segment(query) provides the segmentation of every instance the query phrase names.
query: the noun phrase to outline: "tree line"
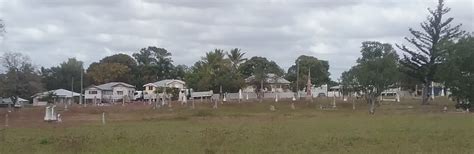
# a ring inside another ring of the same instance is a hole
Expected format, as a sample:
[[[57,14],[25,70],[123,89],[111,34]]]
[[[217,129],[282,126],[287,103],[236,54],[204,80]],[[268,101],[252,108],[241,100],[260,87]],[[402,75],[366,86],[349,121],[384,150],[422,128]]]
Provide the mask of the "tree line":
[[[140,49],[138,52],[129,55],[121,53],[105,57],[98,61],[91,63],[86,69],[83,62],[74,58],[70,58],[56,66],[46,68],[41,66],[38,70],[32,63],[29,57],[20,53],[9,52],[4,54],[1,58],[0,62],[6,70],[0,77],[2,83],[0,87],[2,97],[14,97],[18,96],[27,99],[36,93],[48,90],[61,89],[72,90],[76,92],[81,92],[81,78],[84,86],[97,85],[109,82],[125,82],[136,86],[138,90],[142,90],[144,84],[166,79],[177,79],[184,80],[187,84],[187,88],[192,88],[196,91],[204,91],[211,90],[216,93],[225,92],[237,92],[246,85],[245,79],[253,75],[255,76],[257,81],[246,84],[253,84],[260,89],[262,84],[265,88],[269,88],[268,84],[265,79],[267,74],[272,73],[285,78],[292,82],[294,87],[296,83],[295,73],[296,62],[286,73],[277,63],[266,58],[257,56],[249,58],[245,58],[245,52],[238,48],[236,48],[226,51],[222,49],[215,49],[208,52],[198,61],[193,65],[189,67],[185,65],[175,65],[171,57],[172,53],[165,49],[153,46]],[[311,77],[314,84],[324,84],[330,81],[329,76],[329,66],[327,61],[321,60],[311,56],[302,55],[297,60],[301,69],[300,74],[302,80],[307,80],[307,69],[312,69],[311,73]],[[305,82],[299,82],[301,89],[303,89]]]
[[[117,54],[105,57],[98,61],[90,64],[86,69],[83,62],[73,58],[49,68],[36,68],[28,57],[19,53],[6,53],[0,58],[4,71],[0,75],[0,90],[2,97],[17,97],[30,98],[34,93],[58,88],[71,89],[76,92],[80,92],[81,73],[84,77],[84,85],[95,85],[114,81],[127,82],[141,89],[144,84],[165,79],[180,79],[186,81],[189,88],[193,88],[197,91],[212,90],[216,93],[221,92],[236,92],[246,84],[245,79],[253,75],[255,80],[248,83],[260,89],[268,85],[264,83],[267,74],[272,73],[284,77],[292,83],[291,87],[294,91],[303,89],[309,76],[313,84],[317,86],[324,84],[337,84],[329,79],[329,62],[312,56],[302,55],[297,58],[289,69],[285,71],[275,62],[264,57],[246,57],[245,52],[238,48],[227,50],[215,49],[206,53],[193,66],[176,65],[172,59],[172,52],[156,46],[150,46],[141,49],[131,55],[123,54]],[[341,83],[345,92],[363,92],[365,98],[370,105],[370,112],[373,113],[379,97],[384,90],[395,87],[401,87],[413,89],[415,85],[422,85],[422,104],[428,104],[429,89],[433,82],[442,83],[451,90],[452,96],[460,101],[469,102],[474,101],[474,68],[472,64],[474,57],[474,42],[473,35],[461,30],[461,24],[452,25],[453,18],[444,18],[451,9],[446,7],[443,0],[439,0],[436,8],[428,9],[429,13],[425,21],[420,24],[421,29],[408,28],[411,36],[405,38],[407,44],[397,44],[395,49],[391,44],[374,41],[361,42],[361,57],[357,59],[355,66],[342,73]],[[5,34],[5,25],[0,21],[0,34]],[[397,54],[396,49],[402,52],[402,56]],[[297,83],[297,76],[301,79]]]
[[[410,45],[396,44],[396,47],[404,54],[401,59],[391,44],[376,42],[362,42],[361,58],[357,59],[357,64],[350,69],[342,74],[343,84],[347,92],[359,92],[364,93],[364,97],[370,105],[369,112],[373,114],[379,97],[385,89],[403,86],[408,87],[415,85],[421,85],[422,91],[422,105],[429,104],[428,98],[431,94],[429,90],[433,82],[442,83],[452,92],[452,97],[456,99],[460,103],[468,103],[474,101],[474,71],[472,63],[474,59],[474,40],[473,35],[461,30],[461,24],[453,25],[451,24],[454,18],[447,18],[443,17],[451,10],[444,5],[444,0],[439,0],[436,8],[432,9],[428,8],[429,14],[424,22],[420,23],[421,31],[409,27],[410,37],[405,37],[406,42]]]

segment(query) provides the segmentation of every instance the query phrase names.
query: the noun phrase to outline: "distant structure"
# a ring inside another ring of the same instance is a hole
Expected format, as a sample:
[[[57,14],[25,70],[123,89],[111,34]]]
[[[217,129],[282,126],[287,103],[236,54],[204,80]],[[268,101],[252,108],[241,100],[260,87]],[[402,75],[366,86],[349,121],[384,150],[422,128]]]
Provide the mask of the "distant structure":
[[[38,93],[32,96],[33,98],[33,106],[44,106],[48,104],[48,102],[42,98],[46,97],[51,94],[54,95],[54,102],[61,103],[66,103],[70,102],[73,103],[75,97],[79,98],[80,96],[80,94],[68,90],[62,89],[55,89],[57,90],[52,90],[44,92]]]
[[[29,101],[25,99],[18,97],[16,103],[12,103],[14,102],[10,99],[12,98],[1,98],[0,101],[0,107],[8,107],[8,106],[10,103],[12,107],[22,107],[27,104],[29,103]]]
[[[99,86],[92,85],[86,88],[85,89],[85,99],[86,103],[109,103],[118,102],[123,100],[128,101],[132,100],[135,92],[135,86],[122,82],[111,82],[106,84],[98,85]]]
[[[266,84],[268,88],[264,88],[264,91],[269,92],[290,92],[290,82],[282,77],[278,76],[275,74],[270,73],[266,75],[266,77],[265,85]],[[255,82],[255,76],[253,75],[245,79],[245,81],[247,85],[248,86],[243,89],[243,92],[249,93],[250,92],[255,92],[256,88],[258,88],[251,84],[253,82]]]
[[[181,80],[171,79],[165,79],[167,80],[163,80],[151,83],[148,83],[142,86],[145,88],[143,92],[144,98],[145,100],[152,99],[156,99],[156,93],[155,95],[156,90],[160,89],[161,88],[176,88],[180,90],[181,90],[185,89],[186,85],[186,83],[185,82]]]

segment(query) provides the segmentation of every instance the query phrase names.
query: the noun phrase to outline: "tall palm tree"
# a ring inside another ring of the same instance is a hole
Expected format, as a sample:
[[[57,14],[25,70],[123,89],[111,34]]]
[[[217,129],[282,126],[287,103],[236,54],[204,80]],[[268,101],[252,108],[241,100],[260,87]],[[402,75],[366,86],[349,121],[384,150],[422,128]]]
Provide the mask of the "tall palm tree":
[[[233,69],[236,70],[237,70],[238,66],[242,63],[248,59],[242,57],[246,54],[241,52],[241,49],[235,48],[231,50],[230,49],[230,53],[227,53],[228,59],[231,61]]]

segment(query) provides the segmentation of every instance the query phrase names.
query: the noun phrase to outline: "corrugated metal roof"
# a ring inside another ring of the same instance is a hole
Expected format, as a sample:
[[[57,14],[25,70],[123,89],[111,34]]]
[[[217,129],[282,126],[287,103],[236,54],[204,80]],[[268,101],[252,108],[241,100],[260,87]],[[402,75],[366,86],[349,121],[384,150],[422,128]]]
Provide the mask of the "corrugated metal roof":
[[[73,92],[68,90],[62,89],[58,89],[56,90],[52,90],[40,93],[38,93],[34,95],[33,96],[33,97],[40,96],[40,95],[43,96],[50,94],[48,93],[54,93],[52,94],[56,95],[60,97],[64,97],[79,96],[81,95],[78,93]]]
[[[120,85],[122,85],[126,87],[133,88],[135,88],[135,86],[122,82],[110,82],[108,83],[96,86],[91,86],[93,87],[100,88],[98,89],[105,90],[113,90],[113,87]]]
[[[185,84],[185,82],[180,80],[170,79],[165,79],[167,80],[163,80],[152,83],[145,84],[144,87],[150,85],[152,85],[156,87],[167,87],[167,84],[174,82],[179,82],[183,84]]]

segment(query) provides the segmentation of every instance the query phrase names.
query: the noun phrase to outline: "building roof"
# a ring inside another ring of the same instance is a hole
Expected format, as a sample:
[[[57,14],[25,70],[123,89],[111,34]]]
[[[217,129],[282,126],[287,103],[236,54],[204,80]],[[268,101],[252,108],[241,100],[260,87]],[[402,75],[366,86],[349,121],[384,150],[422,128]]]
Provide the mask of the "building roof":
[[[148,86],[161,87],[167,87],[167,85],[173,82],[178,82],[182,84],[185,84],[185,82],[180,80],[172,79],[166,79],[164,80],[159,81],[152,83],[148,83],[143,86],[144,87]]]
[[[292,83],[287,80],[281,77],[276,75],[277,74],[270,73],[268,74],[267,75],[266,81],[267,83],[276,84],[289,84]],[[254,79],[255,81],[255,76],[253,75],[245,79],[245,82],[248,83],[253,81]]]
[[[0,103],[7,104],[12,104],[12,102],[11,98],[2,98],[2,102],[0,102]],[[18,102],[30,102],[28,100],[18,97],[17,103]]]
[[[68,90],[62,89],[55,89],[57,90],[52,90],[40,93],[38,93],[32,96],[33,97],[40,96],[44,96],[50,94],[48,93],[53,93],[55,95],[59,97],[63,97],[80,96],[80,94],[78,93],[73,92]]]
[[[135,88],[135,86],[122,82],[111,82],[107,83],[95,86],[95,85],[90,86],[87,88],[85,89],[93,88],[91,87],[97,88],[101,90],[113,90],[113,87],[121,85],[129,88]]]

